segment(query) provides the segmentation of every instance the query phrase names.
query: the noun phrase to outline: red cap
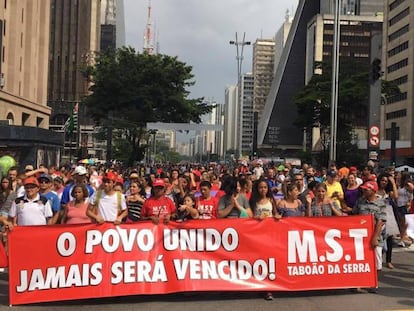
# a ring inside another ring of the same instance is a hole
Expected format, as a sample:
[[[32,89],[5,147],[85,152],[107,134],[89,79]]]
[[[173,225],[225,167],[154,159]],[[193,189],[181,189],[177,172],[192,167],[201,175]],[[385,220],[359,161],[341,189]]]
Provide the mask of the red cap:
[[[165,183],[163,179],[155,179],[152,185],[154,187],[165,187]]]
[[[357,172],[357,168],[355,166],[351,166],[349,169],[350,172]]]
[[[377,178],[378,177],[374,174],[370,174],[367,180],[370,181],[374,181],[375,182]]]
[[[24,185],[33,184],[37,186],[39,186],[39,181],[34,177],[29,177],[24,180]]]
[[[363,189],[369,189],[374,191],[375,192],[379,191],[378,190],[378,186],[376,182],[374,181],[367,181],[360,187]]]
[[[107,179],[105,180],[110,180],[114,182],[116,182],[118,178],[116,174],[114,172],[110,171],[106,173],[103,178],[104,180]]]

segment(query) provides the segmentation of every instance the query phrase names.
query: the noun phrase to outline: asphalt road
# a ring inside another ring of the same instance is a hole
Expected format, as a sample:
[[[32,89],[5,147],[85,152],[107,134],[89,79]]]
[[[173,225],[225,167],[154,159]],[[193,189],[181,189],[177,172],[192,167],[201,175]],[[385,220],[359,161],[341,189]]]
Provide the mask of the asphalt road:
[[[377,294],[361,293],[363,294],[354,293],[348,290],[313,291],[303,292],[275,293],[275,299],[271,301],[264,301],[262,293],[251,293],[239,292],[223,293],[219,292],[209,293],[181,293],[169,295],[137,296],[57,302],[8,307],[8,285],[6,273],[0,273],[0,310],[20,310],[24,311],[41,310],[74,310],[79,311],[132,310],[195,311],[213,310],[228,311],[258,310],[319,311],[329,310],[336,311],[347,311],[410,310],[414,310],[414,245],[409,248],[395,248],[393,258],[395,269],[391,270],[384,267],[383,271],[380,275],[380,287]]]

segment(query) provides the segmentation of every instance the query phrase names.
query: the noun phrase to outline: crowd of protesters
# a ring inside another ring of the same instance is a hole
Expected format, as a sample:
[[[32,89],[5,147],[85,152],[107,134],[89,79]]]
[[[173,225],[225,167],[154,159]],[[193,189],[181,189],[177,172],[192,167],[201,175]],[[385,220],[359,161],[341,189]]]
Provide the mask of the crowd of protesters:
[[[379,170],[371,160],[362,168],[332,165],[318,170],[307,164],[296,166],[286,163],[278,165],[264,165],[260,159],[250,162],[243,160],[231,169],[223,165],[214,163],[209,165],[171,165],[122,169],[113,164],[110,168],[78,165],[57,167],[46,167],[42,165],[36,168],[28,164],[21,173],[21,168],[13,167],[1,178],[0,201],[0,221],[3,243],[7,243],[7,232],[15,226],[57,224],[102,223],[108,221],[116,224],[149,220],[157,224],[161,222],[167,224],[171,221],[181,222],[196,219],[239,218],[253,218],[259,220],[270,217],[276,220],[285,217],[305,217],[362,215],[373,214],[375,219],[375,228],[371,243],[376,252],[377,269],[381,271],[383,250],[386,254],[386,267],[393,270],[392,249],[394,242],[403,247],[410,246],[412,242],[406,232],[405,214],[412,212],[414,184],[407,172],[395,172],[393,166]],[[266,299],[272,300],[272,293],[267,293]]]

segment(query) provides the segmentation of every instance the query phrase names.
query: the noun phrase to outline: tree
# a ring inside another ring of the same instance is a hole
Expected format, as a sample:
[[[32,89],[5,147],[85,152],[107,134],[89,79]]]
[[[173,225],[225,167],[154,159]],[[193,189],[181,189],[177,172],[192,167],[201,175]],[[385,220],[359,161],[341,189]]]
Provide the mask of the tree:
[[[348,162],[357,163],[363,161],[364,157],[364,153],[359,150],[356,143],[357,137],[355,137],[354,128],[366,127],[368,122],[368,110],[369,80],[370,68],[368,64],[347,58],[340,63],[338,98],[337,141],[337,156],[339,162]],[[330,63],[317,63],[315,66],[322,71],[322,74],[314,74],[308,84],[295,96],[294,101],[298,109],[298,117],[295,123],[299,128],[311,128],[315,126],[320,126],[322,132],[326,131],[330,126],[331,114],[331,88],[332,68]],[[386,98],[399,92],[399,87],[386,81],[382,81],[382,91]],[[328,157],[326,153],[320,155],[320,163],[327,163]]]
[[[202,115],[211,111],[212,106],[204,102],[202,98],[188,99],[189,91],[186,89],[194,84],[192,71],[192,67],[180,61],[175,57],[164,55],[153,55],[137,53],[133,48],[125,47],[113,51],[109,50],[97,55],[95,66],[86,68],[85,72],[89,73],[92,84],[90,90],[91,94],[84,99],[91,117],[105,127],[111,124],[118,134],[124,138],[130,145],[131,151],[127,161],[130,166],[135,161],[142,160],[145,150],[143,143],[147,134],[146,123],[151,122],[179,122],[183,123],[190,122],[200,123]],[[111,114],[111,119],[107,118]]]

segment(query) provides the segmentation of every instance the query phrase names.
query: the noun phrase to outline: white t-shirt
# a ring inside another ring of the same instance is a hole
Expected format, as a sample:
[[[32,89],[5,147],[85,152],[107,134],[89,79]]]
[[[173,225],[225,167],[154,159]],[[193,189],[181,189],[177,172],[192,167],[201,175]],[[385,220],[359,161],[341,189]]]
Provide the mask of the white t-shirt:
[[[9,212],[9,216],[13,218],[17,216],[17,224],[21,226],[32,225],[47,225],[47,219],[53,216],[52,210],[49,202],[47,199],[45,204],[40,200],[40,196],[38,193],[34,200],[30,200],[25,196],[20,199],[21,200],[17,199],[13,202]]]
[[[101,217],[106,221],[110,221],[113,222],[117,219],[118,215],[118,194],[119,193],[115,192],[111,195],[106,194],[105,191],[101,190],[101,196],[99,201],[98,212]],[[124,211],[127,207],[124,195],[121,193],[121,210]],[[93,194],[89,202],[93,205],[95,205],[96,199],[98,191]]]

